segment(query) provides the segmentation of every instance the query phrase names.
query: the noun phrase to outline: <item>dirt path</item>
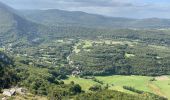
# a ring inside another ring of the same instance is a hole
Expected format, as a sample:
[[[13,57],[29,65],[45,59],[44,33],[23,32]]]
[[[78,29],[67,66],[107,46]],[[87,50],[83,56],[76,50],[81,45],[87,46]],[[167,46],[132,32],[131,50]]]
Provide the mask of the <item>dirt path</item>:
[[[149,84],[148,82],[148,86],[155,94],[165,97],[167,96],[163,95],[165,94],[161,92],[160,88],[155,85],[154,84],[150,82]]]

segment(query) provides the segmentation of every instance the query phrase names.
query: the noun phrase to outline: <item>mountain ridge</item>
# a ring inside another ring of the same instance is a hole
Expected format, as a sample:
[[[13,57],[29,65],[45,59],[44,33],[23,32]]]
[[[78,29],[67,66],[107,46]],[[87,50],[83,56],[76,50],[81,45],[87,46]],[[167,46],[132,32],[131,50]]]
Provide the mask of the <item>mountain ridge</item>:
[[[17,10],[14,9],[8,6],[3,3],[0,2],[0,29],[1,27],[0,34],[0,41],[4,43],[4,44],[6,43],[10,43],[15,42],[24,38],[30,39],[31,38],[36,36],[37,34],[38,29],[36,28],[38,28],[38,24],[32,22],[24,18],[24,17],[17,14]]]
[[[61,23],[74,25],[86,27],[90,27],[97,28],[95,27],[104,28],[142,28],[169,28],[170,26],[170,19],[154,18],[135,19],[131,18],[115,17],[111,17],[95,14],[90,14],[85,12],[79,11],[68,11],[56,9],[49,9],[47,10],[20,10],[21,14],[22,12],[26,18],[32,21],[43,24],[56,26],[54,25],[58,24],[62,24]]]

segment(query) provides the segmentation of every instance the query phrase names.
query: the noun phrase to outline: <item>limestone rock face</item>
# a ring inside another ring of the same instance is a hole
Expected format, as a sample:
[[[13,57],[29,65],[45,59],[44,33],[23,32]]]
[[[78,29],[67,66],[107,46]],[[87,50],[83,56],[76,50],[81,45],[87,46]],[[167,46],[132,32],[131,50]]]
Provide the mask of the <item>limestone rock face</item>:
[[[26,94],[26,89],[22,88],[17,88],[16,91],[17,93],[22,95]]]
[[[1,98],[0,99],[1,100],[8,100],[8,97],[14,96],[16,94],[22,95],[26,95],[27,93],[27,89],[25,88],[17,87],[13,87],[15,88],[5,89],[3,91],[3,96],[5,97]]]
[[[2,100],[7,100],[7,98],[5,97],[3,97]]]
[[[16,94],[17,93],[17,89],[16,88],[12,88],[10,89],[6,89],[3,91],[3,95],[6,96],[12,96]]]
[[[16,89],[14,88],[10,89],[11,96],[12,94],[13,96],[16,92]]]
[[[12,96],[13,94],[9,91],[11,90],[4,90],[3,95],[8,96]]]

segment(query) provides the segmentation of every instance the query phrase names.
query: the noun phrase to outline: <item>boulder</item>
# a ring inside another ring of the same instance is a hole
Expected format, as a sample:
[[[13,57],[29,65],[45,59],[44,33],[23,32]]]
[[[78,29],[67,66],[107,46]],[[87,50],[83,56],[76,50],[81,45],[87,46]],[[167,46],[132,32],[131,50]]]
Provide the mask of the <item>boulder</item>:
[[[13,96],[16,92],[16,89],[15,88],[11,88],[10,91],[10,92]]]
[[[7,100],[7,98],[5,97],[3,97],[2,100]]]
[[[11,92],[9,91],[11,90],[4,90],[3,95],[8,96],[12,96]]]
[[[26,89],[22,88],[17,88],[16,91],[17,93],[22,95],[25,94],[26,94]]]
[[[16,91],[13,87],[12,89],[8,90],[10,89],[7,89],[3,91],[3,95],[8,96],[10,96],[15,95]]]

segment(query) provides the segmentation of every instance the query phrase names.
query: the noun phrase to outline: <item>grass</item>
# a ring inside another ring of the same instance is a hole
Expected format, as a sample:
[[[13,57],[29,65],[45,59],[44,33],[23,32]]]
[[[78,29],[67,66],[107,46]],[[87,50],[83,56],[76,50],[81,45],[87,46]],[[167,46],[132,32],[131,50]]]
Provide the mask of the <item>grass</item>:
[[[128,58],[136,56],[134,54],[130,54],[126,53],[125,56],[126,57]]]
[[[4,48],[0,48],[0,51],[5,51],[5,49]]]
[[[82,88],[83,90],[88,91],[89,87],[94,86],[92,85],[99,84],[93,81],[88,79],[78,78],[71,76],[68,78],[70,79],[64,80],[65,85],[66,84],[70,84],[71,81],[74,81],[75,84],[79,84]]]
[[[134,94],[133,92],[123,89],[123,86],[130,86],[135,88],[141,90],[148,92],[151,92],[159,95],[164,96],[170,99],[170,80],[159,80],[151,82],[150,79],[154,78],[153,77],[143,76],[136,76],[134,75],[130,76],[114,75],[112,76],[97,76],[96,78],[99,80],[104,82],[104,85],[107,84],[109,85],[109,89],[116,90],[128,93]],[[80,84],[83,90],[88,91],[89,87],[94,85],[97,84],[97,83],[90,79],[86,79],[78,78],[71,76],[70,75],[69,79],[63,81],[67,84],[68,84],[72,81],[73,81],[78,84]]]
[[[80,51],[80,49],[78,49],[78,45],[79,46],[82,44],[80,42],[78,43],[74,46],[74,50],[72,50],[76,53],[79,53]]]
[[[162,80],[160,81],[154,81],[153,84],[159,88],[161,93],[166,96],[166,97],[170,99],[170,80]]]
[[[120,90],[124,91],[125,90],[121,88],[124,86],[130,86],[140,90],[151,92],[153,92],[148,88],[147,87],[148,83],[151,78],[152,77],[140,76],[124,76],[117,75],[113,76],[99,77],[95,77],[98,79],[104,82],[104,83],[113,84],[115,85],[112,87],[111,88],[113,89]]]
[[[85,45],[83,45],[83,48],[87,48],[92,47],[92,42],[87,40],[84,41]]]
[[[78,47],[82,45],[82,49],[86,51],[90,51],[90,49],[89,48],[93,46],[93,43],[101,44],[105,43],[106,44],[112,45],[121,44],[119,45],[128,44],[129,46],[133,46],[137,44],[137,42],[127,41],[113,40],[83,40],[79,41],[76,45],[75,43],[74,50],[73,51],[77,54],[78,53],[82,50],[79,48]],[[126,55],[130,57],[134,56],[135,55],[129,54]]]
[[[170,100],[170,80],[159,80],[152,82],[149,80],[154,77],[140,76],[122,76],[117,75],[113,76],[100,76],[96,77],[97,79],[102,81],[106,84],[109,84],[109,89],[118,90],[124,92],[133,93],[129,91],[123,89],[122,86],[130,86],[135,88],[141,90],[154,93],[157,94],[168,97]],[[139,42],[135,41],[126,41],[100,40],[84,40],[77,44],[76,47],[80,45],[80,43],[84,43],[83,47],[82,48],[84,49],[92,46],[92,43],[97,43],[99,44],[104,43],[112,45],[119,44],[127,44],[133,48],[134,48],[134,51],[131,53],[127,53],[126,52],[125,57],[129,58],[136,59],[142,55],[143,56],[145,56],[147,51],[154,52],[152,53],[158,54],[157,58],[159,59],[162,58],[169,57],[170,51],[169,52],[170,47],[166,46],[150,45],[146,48],[143,48],[143,44]],[[82,86],[84,90],[88,91],[88,88],[93,85],[97,83],[89,79],[84,79],[72,77],[71,77],[67,80],[64,81],[67,83],[71,82],[69,81],[74,81]],[[75,51],[80,52],[80,50],[76,48],[75,47]],[[169,77],[170,79],[170,76]]]

